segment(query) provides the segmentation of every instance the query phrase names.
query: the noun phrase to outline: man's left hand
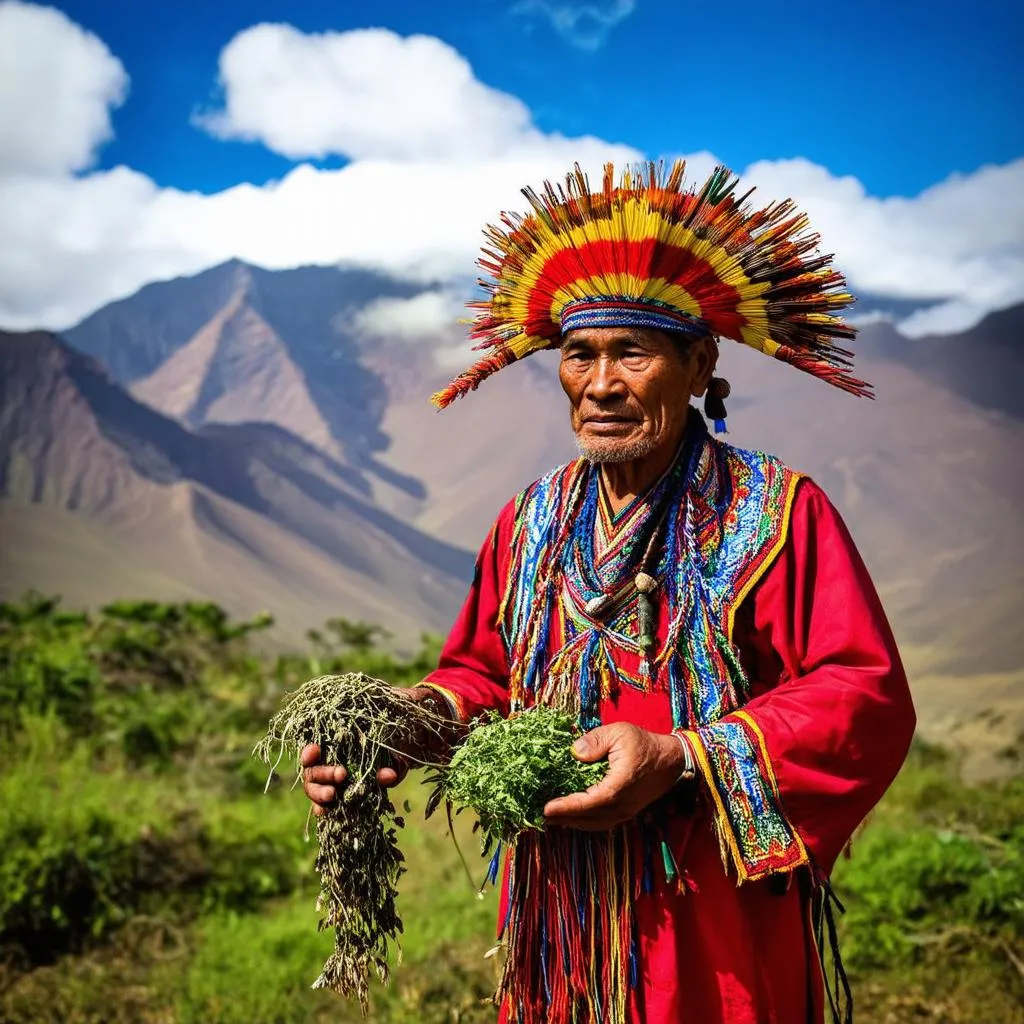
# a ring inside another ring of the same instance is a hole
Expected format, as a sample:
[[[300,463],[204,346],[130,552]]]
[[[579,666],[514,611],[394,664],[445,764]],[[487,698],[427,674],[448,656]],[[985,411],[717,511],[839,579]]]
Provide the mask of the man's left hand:
[[[678,780],[685,763],[679,740],[673,735],[653,733],[626,722],[619,722],[598,728],[578,738],[573,745],[574,755],[582,762],[594,762],[607,758],[609,765],[608,772],[602,780],[584,792],[572,794],[549,801],[543,809],[548,824],[587,830],[608,830],[634,817],[669,790]]]

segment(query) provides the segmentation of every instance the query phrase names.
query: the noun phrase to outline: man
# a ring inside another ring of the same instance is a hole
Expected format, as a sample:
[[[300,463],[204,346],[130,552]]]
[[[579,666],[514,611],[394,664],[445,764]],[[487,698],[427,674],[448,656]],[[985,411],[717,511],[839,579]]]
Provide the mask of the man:
[[[851,299],[788,202],[750,211],[728,172],[717,170],[700,191],[685,191],[681,163],[665,178],[654,167],[613,180],[610,167],[596,193],[577,168],[563,189],[527,194],[534,211],[492,230],[481,266],[492,276],[473,331],[490,352],[435,399],[442,407],[518,357],[555,345],[581,459],[536,482],[503,509],[479,555],[474,584],[435,670],[415,693],[441,695],[464,723],[489,707],[513,711],[541,702],[572,710],[586,731],[574,748],[581,761],[609,760],[602,783],[547,804],[548,830],[520,838],[506,860],[499,925],[509,956],[499,992],[502,1020],[517,1024],[595,1024],[599,1022],[793,1024],[841,1017],[841,965],[821,976],[832,934],[827,878],[836,858],[898,771],[911,741],[915,716],[895,644],[870,580],[837,513],[817,486],[763,454],[735,449],[712,438],[689,398],[706,394],[705,412],[721,426],[728,386],[715,375],[719,336],[733,337],[858,395],[870,390],[849,373],[850,356],[834,342],[853,333],[835,314]],[[317,804],[331,801],[344,770],[315,766],[316,748],[305,751],[306,791]]]

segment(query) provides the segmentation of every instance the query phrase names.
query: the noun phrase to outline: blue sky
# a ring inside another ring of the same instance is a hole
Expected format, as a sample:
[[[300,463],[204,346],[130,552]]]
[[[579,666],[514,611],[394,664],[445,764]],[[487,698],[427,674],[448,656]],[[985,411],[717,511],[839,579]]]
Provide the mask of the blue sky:
[[[459,2],[319,0],[158,0],[66,0],[58,4],[0,0],[0,328],[63,327],[154,280],[196,273],[233,257],[273,269],[311,264],[365,267],[414,282],[423,289],[406,307],[371,311],[389,330],[452,339],[472,282],[482,225],[523,204],[520,189],[560,175],[578,161],[587,169],[659,156],[689,158],[691,181],[724,161],[766,202],[791,197],[805,210],[859,298],[858,315],[886,316],[907,334],[952,333],[1024,298],[1024,78],[1014,64],[1024,39],[1024,6],[1006,1],[825,4],[799,0],[721,5],[674,0],[465,0]]]
[[[190,114],[209,105],[215,94],[218,54],[236,33],[261,21],[287,22],[308,33],[382,26],[404,35],[422,33],[440,37],[469,60],[479,80],[523,99],[541,129],[573,135],[587,133],[634,146],[649,155],[708,150],[737,168],[762,159],[804,156],[838,174],[854,174],[874,195],[913,194],[955,172],[969,172],[988,162],[1001,163],[1024,153],[1024,79],[1019,66],[1024,38],[1024,5],[1011,2],[806,2],[637,2],[595,45],[584,18],[579,39],[559,34],[543,9],[496,0],[355,3],[348,0],[236,0],[135,3],[110,0],[74,0],[55,5],[106,42],[131,75],[131,96],[113,118],[116,139],[99,154],[101,167],[124,162],[164,185],[213,192],[245,180],[258,184],[286,173],[292,163],[258,145],[218,142],[190,125]],[[593,4],[614,17],[614,2]]]

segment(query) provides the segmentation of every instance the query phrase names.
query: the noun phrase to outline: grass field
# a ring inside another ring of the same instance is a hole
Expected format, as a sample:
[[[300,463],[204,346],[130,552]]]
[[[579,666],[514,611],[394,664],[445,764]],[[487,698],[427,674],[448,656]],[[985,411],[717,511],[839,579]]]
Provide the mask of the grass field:
[[[54,603],[35,599],[0,607],[0,718],[5,754],[0,770],[0,1020],[14,1024],[158,1024],[279,1024],[359,1021],[358,1007],[309,988],[332,942],[316,930],[313,848],[304,841],[304,798],[281,783],[264,796],[261,769],[247,756],[283,691],[322,671],[362,669],[402,683],[416,680],[435,655],[429,642],[419,657],[399,663],[381,651],[381,635],[357,624],[336,622],[312,636],[308,656],[256,657],[248,639],[260,624],[234,624],[211,606],[122,605],[91,619],[62,612]],[[1024,777],[1009,750],[1005,782],[964,787],[947,754],[921,745],[837,872],[836,887],[849,909],[843,924],[844,949],[855,990],[858,1024],[923,1021],[956,1024],[1007,1024],[1024,1020]],[[440,820],[421,821],[422,789],[413,778],[403,790],[414,806],[401,841],[410,867],[402,886],[403,954],[390,989],[374,991],[370,1019],[384,1024],[494,1021],[487,998],[495,983],[496,959],[483,958],[493,940],[495,894],[478,899]],[[485,872],[467,830],[460,843],[477,875]]]

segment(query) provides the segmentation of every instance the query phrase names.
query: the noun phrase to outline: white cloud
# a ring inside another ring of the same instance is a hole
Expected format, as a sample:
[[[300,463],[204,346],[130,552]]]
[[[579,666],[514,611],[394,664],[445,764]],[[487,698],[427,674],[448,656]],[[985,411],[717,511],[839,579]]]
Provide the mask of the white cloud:
[[[464,297],[436,290],[427,290],[409,298],[382,298],[371,302],[356,314],[353,322],[357,331],[366,337],[414,341],[451,339],[461,329],[458,322],[465,314]]]
[[[479,354],[472,349],[475,343],[469,339],[465,319],[469,316],[465,303],[472,289],[468,286],[455,290],[429,289],[408,298],[384,298],[372,301],[356,313],[351,323],[364,338],[430,345],[435,365],[443,372],[453,374],[475,360]]]
[[[539,140],[528,109],[516,98],[480,83],[464,57],[439,39],[421,35],[404,38],[383,28],[306,35],[289,25],[261,24],[237,34],[220,55],[220,79],[225,95],[224,110],[201,117],[199,122],[220,137],[259,141],[293,160],[337,154],[354,159],[440,159],[497,156],[516,143]]]
[[[313,121],[288,141],[274,98],[265,92],[267,110],[246,113],[248,128],[275,146],[305,151],[343,150],[357,157],[342,170],[322,171],[302,164],[280,181],[261,187],[241,185],[211,196],[159,188],[145,176],[125,167],[83,175],[56,172],[76,161],[52,161],[44,174],[25,158],[0,169],[0,325],[10,328],[71,326],[89,312],[152,281],[192,273],[233,257],[273,269],[316,263],[361,265],[420,282],[429,290],[407,303],[375,311],[400,334],[414,322],[448,340],[441,323],[474,268],[483,224],[496,221],[500,209],[522,210],[521,186],[559,177],[577,161],[594,173],[607,158],[620,163],[641,157],[634,149],[593,138],[570,139],[538,131],[518,100],[482,86],[456,51],[435,40],[422,43],[440,79],[464,85],[448,92],[450,109],[421,138],[405,119],[406,105],[416,102],[417,84],[407,80],[391,121],[379,115],[386,86],[366,70],[370,118],[359,112],[355,91],[347,92],[348,120],[331,120],[338,87],[315,60],[262,68],[270,81],[286,71],[303,102],[327,114],[319,138]],[[904,310],[921,307],[900,325],[910,334],[963,329],[990,310],[1024,300],[1024,160],[954,176],[914,197],[873,198],[854,177],[839,177],[805,159],[755,163],[742,177],[759,188],[754,199],[764,202],[790,195],[799,201],[850,279],[853,289]],[[504,122],[505,142],[470,139],[484,115],[509,108],[522,114]],[[120,94],[95,92],[89,124],[105,124],[106,112]],[[412,43],[387,32],[349,34],[387,49]],[[715,158],[704,152],[692,156],[692,178],[701,178]],[[303,37],[288,28],[288,35],[308,40],[314,54],[327,37]],[[227,77],[226,111],[232,111],[233,87]]]
[[[588,137],[572,139],[536,131],[520,101],[477,83],[463,58],[442,42],[421,37],[405,40],[383,30],[308,37],[280,26],[257,26],[229,42],[224,53],[249,54],[253,76],[291,77],[295,98],[327,118],[319,139],[308,125],[288,142],[273,90],[249,92],[246,128],[277,147],[321,152],[344,150],[359,158],[338,171],[319,171],[301,164],[280,181],[260,188],[244,184],[211,196],[157,188],[148,178],[125,167],[84,176],[0,173],[0,234],[8,243],[0,253],[0,324],[9,328],[68,327],[94,309],[153,280],[193,272],[233,257],[274,269],[309,264],[356,264],[427,282],[460,278],[472,273],[482,226],[505,208],[519,208],[523,184],[561,175],[575,160],[595,172],[607,158],[620,162],[639,158],[637,150]],[[388,85],[369,65],[361,65],[362,86],[349,84],[346,102],[354,110],[349,122],[332,121],[329,112],[342,96],[325,68],[338,52],[348,52],[351,42],[369,41],[379,67],[394,63],[406,44],[414,44],[418,72],[461,87],[446,91],[448,109],[417,129],[416,118],[429,116],[415,104],[426,88],[413,78],[385,103]],[[235,78],[226,77],[226,118],[237,98]],[[274,48],[261,47],[284,38],[282,66],[273,65]],[[310,44],[309,60],[296,62],[289,48],[301,50],[303,38]],[[485,141],[486,131],[505,132],[503,145]],[[367,110],[358,106],[361,86],[367,89]],[[320,48],[331,58],[312,59]]]
[[[859,329],[873,324],[884,323],[893,323],[894,317],[888,312],[881,310],[872,310],[868,312],[857,311],[856,308],[853,312],[846,316],[846,320]]]
[[[632,14],[636,6],[636,0],[559,0],[522,0],[512,8],[512,13],[523,15],[537,14],[548,19],[557,33],[573,45],[581,49],[592,51],[600,48],[613,28]]]
[[[112,136],[109,109],[122,103],[129,82],[123,67],[99,38],[81,28],[56,9],[10,0],[0,3],[0,160],[0,173],[57,174],[83,169],[92,162],[96,148]]]
[[[898,322],[897,329],[905,336],[915,338],[924,336],[957,333],[968,330],[980,321],[989,310],[975,303],[958,300],[952,300],[920,309]]]
[[[481,354],[475,348],[475,343],[469,340],[464,336],[461,340],[437,346],[433,352],[434,363],[441,370],[454,376],[456,373],[460,372],[479,358]]]

